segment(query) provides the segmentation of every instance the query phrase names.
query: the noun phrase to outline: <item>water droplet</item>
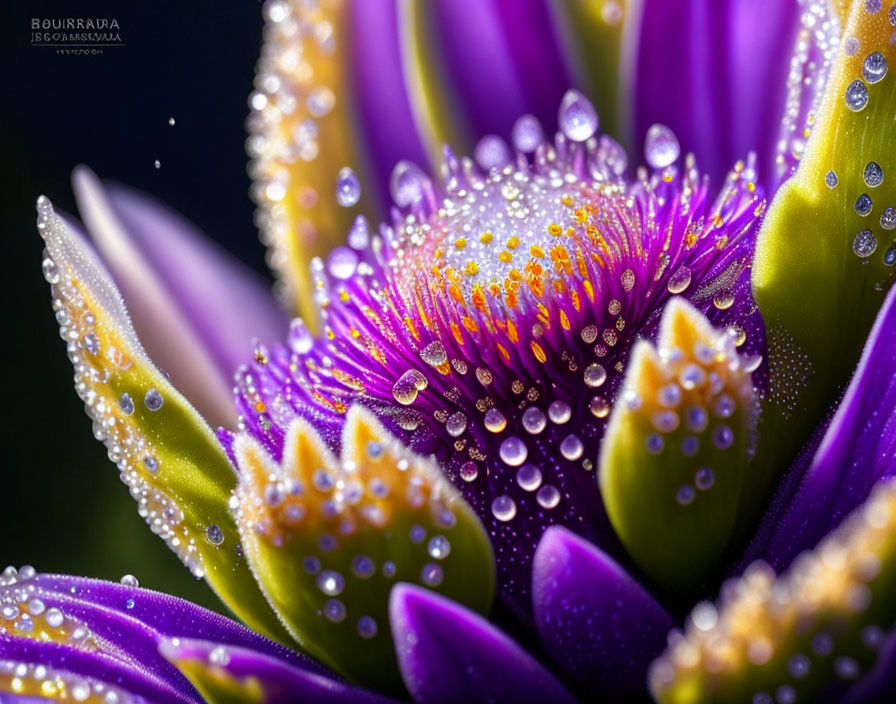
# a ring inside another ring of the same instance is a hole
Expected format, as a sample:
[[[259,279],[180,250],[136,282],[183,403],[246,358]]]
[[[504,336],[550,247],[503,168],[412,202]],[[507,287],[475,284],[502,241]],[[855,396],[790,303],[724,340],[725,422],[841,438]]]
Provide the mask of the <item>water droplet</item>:
[[[121,394],[119,398],[119,406],[124,414],[128,415],[132,415],[135,409],[133,401],[130,395],[126,392]]]
[[[680,449],[682,454],[687,457],[692,457],[696,455],[699,450],[700,443],[698,438],[693,435],[687,435],[681,440]]]
[[[135,604],[135,603],[134,599],[130,598],[128,599],[127,599],[125,603],[126,609],[130,610],[134,608]]]
[[[845,94],[845,100],[848,108],[853,111],[858,112],[866,107],[868,100],[868,91],[867,87],[863,81],[856,79],[848,85]]]
[[[95,355],[99,353],[100,349],[100,345],[98,337],[92,332],[89,332],[83,336],[82,343],[85,349],[91,354]]]
[[[311,574],[317,574],[320,570],[321,566],[321,562],[317,557],[313,556],[306,556],[302,562],[303,567],[306,573]]]
[[[132,587],[139,587],[139,581],[134,575],[130,574],[126,574],[121,577],[120,582],[123,586]]]
[[[324,86],[320,86],[313,89],[309,94],[307,100],[307,104],[309,111],[313,117],[319,118],[325,116],[331,111],[335,104],[335,95],[332,90]]]
[[[664,447],[664,441],[661,435],[652,432],[645,440],[645,446],[648,452],[655,455],[660,454]]]
[[[680,157],[680,145],[673,131],[665,125],[655,124],[648,129],[645,139],[645,155],[647,163],[655,169],[662,169],[674,163]]]
[[[712,602],[706,601],[702,601],[695,606],[690,616],[691,621],[698,630],[705,632],[711,631],[716,625],[718,621],[718,612]]]
[[[825,177],[825,182],[828,187],[832,189],[838,185],[838,178],[836,174],[833,170],[829,170]]]
[[[527,432],[534,435],[542,432],[546,426],[546,417],[543,411],[537,407],[531,406],[524,411],[521,419],[523,427]]]
[[[502,461],[509,466],[516,467],[522,465],[525,461],[528,455],[528,449],[524,441],[517,437],[512,436],[505,439],[501,444],[499,448],[499,455]]]
[[[372,577],[376,570],[375,565],[372,559],[365,555],[356,555],[352,561],[352,572],[360,578],[365,579]]]
[[[474,157],[476,162],[483,170],[488,171],[494,168],[499,168],[509,164],[512,158],[510,150],[504,140],[495,135],[486,135],[479,140],[474,149]]]
[[[516,505],[514,501],[510,496],[505,494],[497,497],[492,501],[491,508],[492,513],[496,519],[505,522],[512,520],[516,514]]]
[[[607,374],[605,369],[600,363],[591,363],[586,368],[584,374],[584,379],[587,386],[594,388],[600,387],[607,380]]]
[[[536,500],[541,507],[547,509],[551,509],[557,506],[561,497],[560,491],[553,485],[548,484],[541,487],[536,494]]]
[[[678,490],[676,494],[676,499],[677,503],[683,506],[686,506],[692,503],[695,497],[696,493],[693,487],[689,485],[682,485]]]
[[[844,53],[848,56],[852,56],[856,55],[859,51],[860,47],[860,43],[857,37],[848,37],[844,42]]]
[[[169,126],[175,126],[176,122],[174,117],[172,116],[173,117],[169,117],[168,122]]]
[[[158,459],[153,456],[147,456],[143,458],[143,463],[146,468],[150,473],[154,474],[157,472],[159,465]]]
[[[346,615],[346,607],[339,599],[329,599],[324,606],[324,615],[330,622],[339,623],[343,621]]]
[[[498,433],[503,431],[507,424],[505,416],[501,412],[494,408],[490,408],[485,414],[484,419],[484,425],[489,432]]]
[[[551,421],[556,424],[564,424],[570,420],[571,416],[571,407],[564,401],[558,400],[550,403],[548,410],[548,416]]]
[[[355,172],[349,167],[343,167],[338,173],[336,187],[336,199],[340,206],[345,207],[352,207],[358,203],[361,193],[361,184]]]
[[[720,449],[727,449],[732,445],[734,438],[734,434],[730,427],[723,425],[719,425],[713,432],[713,443]]]
[[[584,142],[594,135],[598,127],[599,122],[596,110],[587,98],[576,90],[569,90],[563,95],[558,114],[558,123],[563,134],[569,139],[575,142]]]
[[[863,173],[863,177],[866,185],[872,188],[879,186],[884,181],[884,175],[882,167],[876,162],[871,161],[866,164]]]
[[[327,259],[327,268],[329,273],[335,278],[341,280],[346,280],[352,277],[357,269],[358,261],[358,256],[354,250],[345,246],[338,246],[332,249]]]
[[[409,532],[409,538],[413,544],[421,544],[425,540],[426,534],[426,530],[422,525],[417,524],[412,526]]]
[[[610,408],[609,402],[604,398],[600,396],[594,396],[589,403],[589,409],[594,416],[598,418],[604,418],[609,414]]]
[[[154,166],[156,169],[160,169],[161,165],[161,163],[159,160],[155,160],[154,162]]]
[[[478,465],[472,461],[468,461],[461,465],[459,472],[462,479],[467,482],[473,482],[478,476]]]
[[[887,62],[883,54],[879,52],[874,52],[866,56],[863,62],[862,71],[862,75],[868,83],[873,84],[878,82],[883,79],[887,72]]]
[[[341,574],[332,570],[323,570],[316,578],[316,583],[321,592],[329,596],[337,596],[343,591],[345,584],[344,579]]]
[[[716,416],[724,418],[728,418],[732,416],[736,410],[736,401],[726,394],[721,394],[713,405],[713,411]]]
[[[416,203],[422,199],[426,177],[420,168],[415,163],[403,160],[397,163],[393,170],[390,180],[390,189],[393,200],[400,207],[407,207]]]
[[[544,141],[544,136],[541,124],[537,118],[530,114],[526,114],[517,119],[513,127],[511,136],[514,147],[521,152],[528,153],[535,151],[536,147]]]
[[[377,633],[378,628],[375,620],[369,616],[363,616],[358,620],[357,627],[357,632],[362,638],[369,639],[374,637]]]
[[[370,239],[370,231],[367,219],[362,215],[358,215],[355,219],[348,233],[347,242],[349,246],[353,249],[361,251],[368,247]]]
[[[215,524],[210,524],[205,531],[206,538],[211,545],[220,546],[224,541],[225,537],[220,527]]]
[[[428,563],[421,569],[421,579],[424,584],[431,587],[438,586],[443,580],[444,575],[442,567],[434,563]]]
[[[887,207],[880,216],[880,224],[883,229],[888,230],[896,229],[896,208],[891,207]]]
[[[695,486],[702,491],[705,491],[709,489],[714,485],[715,479],[714,473],[712,469],[708,467],[700,467],[695,474]]]
[[[857,662],[851,658],[844,656],[836,658],[834,665],[834,669],[838,676],[844,679],[853,679],[859,675],[860,668]]]
[[[677,408],[681,402],[682,395],[681,388],[675,382],[667,384],[660,388],[657,394],[657,400],[659,404],[668,408]]]
[[[563,439],[560,444],[560,452],[563,457],[570,461],[574,461],[580,458],[584,451],[584,445],[579,437],[574,434],[570,434]]]
[[[397,568],[394,562],[390,561],[383,562],[382,571],[383,577],[390,578],[394,577],[397,571]]]
[[[405,372],[395,383],[392,390],[395,400],[404,405],[409,405],[417,399],[418,392],[427,388],[428,382],[425,376],[419,370],[411,369]]]
[[[51,258],[47,257],[42,260],[42,272],[46,281],[51,284],[57,284],[60,280],[60,276],[54,261]]]
[[[54,628],[58,628],[63,625],[65,617],[62,611],[56,607],[52,607],[46,612],[45,619],[48,625]]]
[[[716,292],[713,297],[713,305],[719,310],[726,310],[732,306],[735,300],[734,292],[730,289],[725,288]]]
[[[230,654],[226,646],[218,645],[209,652],[208,659],[209,663],[221,667],[226,667],[230,661]]]
[[[427,552],[433,559],[443,560],[450,554],[451,546],[449,541],[445,536],[439,535],[432,538],[429,542],[427,548]]]
[[[679,294],[686,290],[690,284],[692,279],[692,271],[686,266],[681,266],[670,278],[667,285],[668,291],[673,294]]]
[[[855,237],[853,243],[853,250],[856,255],[861,258],[866,258],[873,254],[878,245],[878,241],[871,231],[866,229],[858,233]]]
[[[865,7],[866,11],[870,14],[875,14],[881,10],[882,6],[882,0],[865,0]]]
[[[448,418],[445,425],[447,433],[453,437],[459,437],[467,429],[467,417],[463,412],[457,411]]]
[[[884,265],[891,267],[896,263],[896,244],[889,246],[886,251],[884,257]]]
[[[542,479],[542,473],[536,465],[532,464],[526,464],[519,468],[516,475],[516,480],[519,486],[526,491],[534,491],[541,485]]]
[[[868,194],[862,193],[864,194],[859,195],[854,204],[854,208],[857,214],[864,217],[870,213],[873,207],[872,200]]]
[[[301,318],[296,318],[291,321],[288,334],[288,342],[292,351],[299,355],[303,355],[310,351],[313,345],[314,340],[313,336]]]
[[[145,405],[149,410],[154,412],[159,410],[162,406],[164,401],[162,395],[154,388],[150,388],[145,395],[144,400]]]

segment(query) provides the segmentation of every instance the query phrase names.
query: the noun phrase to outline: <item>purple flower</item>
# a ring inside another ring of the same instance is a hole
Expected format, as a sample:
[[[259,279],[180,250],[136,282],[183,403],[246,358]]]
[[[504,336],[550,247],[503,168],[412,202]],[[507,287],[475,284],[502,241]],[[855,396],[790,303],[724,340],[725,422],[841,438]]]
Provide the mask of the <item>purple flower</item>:
[[[118,701],[505,701],[869,701],[892,689],[896,491],[893,486],[895,295],[892,291],[896,216],[885,202],[894,95],[886,78],[896,14],[866,0],[837,12],[820,3],[642,3],[637,9],[607,0],[596,11],[538,3],[443,3],[432,7],[270,2],[247,141],[259,221],[284,298],[304,314],[289,324],[266,304],[257,283],[161,208],[80,168],[74,181],[84,221],[103,257],[42,197],[37,210],[53,304],[89,417],[149,524],[253,631],[183,602],[136,588],[10,569],[3,576],[0,690],[17,697]],[[644,136],[644,166],[631,166],[622,142]],[[235,368],[236,413],[220,400]],[[747,33],[756,14],[768,27]],[[459,159],[444,141],[474,154]],[[598,132],[599,116],[619,140]]]

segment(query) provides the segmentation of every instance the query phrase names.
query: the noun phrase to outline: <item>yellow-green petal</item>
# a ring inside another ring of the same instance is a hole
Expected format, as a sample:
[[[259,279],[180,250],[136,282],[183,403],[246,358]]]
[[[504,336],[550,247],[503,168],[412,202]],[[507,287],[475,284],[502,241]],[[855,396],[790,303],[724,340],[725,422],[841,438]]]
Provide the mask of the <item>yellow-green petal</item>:
[[[79,237],[68,230],[46,198],[38,200],[38,229],[46,244],[43,272],[52,287],[53,307],[75,371],[75,386],[93,423],[94,435],[106,445],[110,459],[115,463],[149,527],[166,542],[196,577],[204,577],[225,603],[250,626],[280,641],[289,639],[266,604],[239,550],[239,536],[227,505],[236,482],[235,471],[207,423],[148,358],[133,329],[121,297],[102,265]]]

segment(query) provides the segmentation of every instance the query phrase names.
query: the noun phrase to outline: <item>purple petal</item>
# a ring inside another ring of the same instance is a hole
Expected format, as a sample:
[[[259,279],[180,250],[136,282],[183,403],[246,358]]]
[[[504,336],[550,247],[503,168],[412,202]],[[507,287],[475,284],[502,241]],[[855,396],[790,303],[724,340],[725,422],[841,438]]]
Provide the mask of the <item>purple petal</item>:
[[[664,648],[666,636],[673,623],[668,614],[620,565],[598,548],[563,527],[553,526],[545,531],[535,555],[533,565],[533,601],[536,624],[543,643],[554,660],[586,690],[599,687],[601,692],[642,694],[649,664]]]
[[[751,547],[751,556],[764,558],[777,568],[785,567],[801,551],[812,547],[866,499],[875,483],[882,478],[896,474],[896,361],[893,354],[896,344],[896,289],[892,289],[888,295],[871,331],[855,374],[842,401],[826,431],[807,471],[798,463],[792,471],[800,482],[793,495],[773,503],[773,509],[764,519],[757,545]]]
[[[636,92],[634,100],[636,139],[642,139],[650,125],[660,122],[672,128],[685,151],[694,151],[700,168],[713,176],[717,184],[731,165],[751,151],[759,153],[759,171],[764,179],[772,172],[774,151],[786,95],[786,82],[800,14],[796,0],[732,0],[728,2],[708,2],[701,0],[673,3],[662,0],[645,0],[642,7],[634,69]],[[756,20],[761,17],[761,32]]]
[[[573,698],[558,681],[516,643],[485,620],[446,598],[424,589],[406,584],[398,584],[393,588],[390,599],[390,619],[401,672],[409,692],[418,704],[498,702],[574,702]]]
[[[137,330],[152,359],[169,372],[173,381],[212,423],[225,424],[234,417],[230,395],[232,373],[251,350],[253,336],[267,343],[280,338],[286,329],[286,317],[277,309],[267,288],[260,280],[175,213],[130,189],[118,186],[107,189],[87,167],[78,167],[73,174],[73,183],[82,216],[93,239],[108,264],[134,318]]]
[[[178,639],[163,642],[160,647],[162,653],[173,663],[182,664],[186,661],[193,661],[204,669],[210,666],[220,667],[236,681],[251,677],[263,691],[265,704],[289,704],[296,701],[324,704],[386,704],[392,700],[309,671],[289,665],[283,661],[255,651],[233,646],[223,647],[214,642]]]

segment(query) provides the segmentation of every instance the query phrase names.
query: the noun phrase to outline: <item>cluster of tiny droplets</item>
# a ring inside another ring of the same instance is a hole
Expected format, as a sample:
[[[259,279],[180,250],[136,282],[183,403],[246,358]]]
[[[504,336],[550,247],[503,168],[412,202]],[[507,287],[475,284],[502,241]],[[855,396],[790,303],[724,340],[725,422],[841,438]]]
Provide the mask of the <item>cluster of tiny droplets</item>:
[[[103,275],[71,244],[64,224],[55,213],[48,199],[41,197],[38,202],[38,228],[53,253],[45,251],[42,266],[44,276],[51,286],[52,303],[69,358],[73,365],[75,389],[93,423],[93,435],[105,444],[109,458],[118,467],[121,478],[138,504],[138,511],[154,533],[161,537],[196,577],[203,577],[204,571],[196,543],[185,523],[183,511],[170,496],[153,484],[153,477],[163,469],[151,441],[133,420],[137,404],[143,405],[149,413],[159,411],[165,400],[153,386],[114,395],[108,382],[116,374],[129,369],[135,363],[126,346],[137,343],[126,339],[125,325],[130,327],[122,304],[108,282],[101,281]],[[110,311],[101,311],[100,305],[110,306],[120,314],[121,320],[103,317]],[[106,295],[110,300],[91,302],[90,298]]]
[[[802,7],[801,18],[787,79],[787,93],[776,157],[777,174],[781,178],[786,177],[803,155],[806,144],[816,120],[816,110],[823,94],[823,90],[840,42],[840,24],[829,3],[825,0],[799,0]]]
[[[317,300],[324,326],[324,339],[316,342],[300,320],[293,323],[287,348],[257,350],[255,362],[238,372],[236,382],[241,430],[250,429],[276,453],[291,419],[303,414],[333,439],[341,417],[353,402],[362,401],[403,433],[402,439],[421,452],[435,452],[453,481],[490,527],[500,562],[525,565],[544,523],[560,522],[586,532],[600,507],[593,474],[597,444],[622,377],[630,343],[639,334],[649,334],[665,299],[682,294],[714,312],[714,320],[731,326],[740,345],[748,339],[742,324],[752,305],[734,306],[751,255],[742,243],[755,232],[766,203],[755,187],[753,161],[736,164],[713,203],[691,157],[682,160],[676,135],[659,124],[649,131],[645,146],[648,166],[627,182],[625,152],[612,138],[595,136],[599,118],[582,94],[570,90],[559,110],[560,135],[548,143],[533,116],[522,116],[513,131],[515,151],[494,135],[483,138],[476,150],[478,164],[446,152],[440,184],[432,183],[413,163],[398,163],[392,178],[392,197],[400,207],[392,223],[372,232],[364,220],[357,221],[345,245],[312,265]],[[498,534],[526,546],[506,553]]]
[[[876,489],[867,503],[815,549],[800,556],[788,572],[777,579],[771,567],[760,561],[750,566],[741,578],[728,581],[723,587],[720,603],[702,602],[693,610],[684,632],[672,631],[667,651],[650,667],[650,686],[662,701],[662,693],[684,682],[688,691],[725,691],[727,681],[768,688],[751,694],[742,691],[746,701],[763,704],[816,701],[814,687],[824,686],[826,676],[814,677],[815,670],[832,671],[846,682],[857,679],[875,659],[892,622],[890,568],[894,548],[893,539],[896,516],[896,485],[886,484]],[[767,673],[781,673],[781,680],[770,684]],[[755,669],[755,677],[744,673],[744,664]],[[786,673],[772,665],[786,662]]]
[[[434,464],[412,453],[391,437],[384,436],[368,442],[360,459],[320,457],[313,467],[302,466],[288,452],[279,464],[248,436],[237,441],[235,451],[242,481],[230,504],[242,531],[250,531],[273,548],[302,548],[301,564],[310,584],[325,598],[320,611],[328,621],[342,624],[354,604],[373,594],[380,578],[387,587],[398,580],[414,581],[432,588],[440,587],[445,577],[444,564],[453,549],[449,537],[458,522],[451,505],[458,497]],[[369,614],[354,615],[357,635],[364,639],[373,639],[380,629],[377,620]],[[288,431],[288,447],[295,447],[298,424]]]
[[[64,599],[51,593],[45,593],[34,583],[35,571],[31,566],[14,567],[9,566],[0,573],[0,632],[16,637],[28,638],[44,642],[55,642],[87,652],[107,650],[107,646],[89,628],[84,622],[65,613]],[[37,664],[0,659],[0,690],[24,696],[46,697],[50,699],[101,704],[126,704],[132,701],[130,695],[108,684]]]
[[[335,86],[327,84],[337,78],[326,75],[330,64],[337,65],[335,28],[329,16],[339,11],[339,3],[309,3],[292,0],[273,0],[264,4],[264,41],[257,67],[254,92],[249,96],[250,115],[247,120],[248,137],[246,147],[250,159],[249,174],[253,181],[250,193],[257,205],[256,222],[263,242],[268,248],[268,263],[278,276],[278,294],[290,302],[301,281],[293,280],[290,241],[313,242],[318,228],[313,219],[315,208],[319,209],[334,195],[340,206],[354,206],[360,198],[360,181],[350,168],[344,168],[333,183],[323,184],[311,177],[310,165],[319,159],[324,122],[336,107]]]
[[[852,241],[852,250],[861,261],[867,264],[871,256],[878,251],[879,240],[874,231],[875,224],[866,220],[872,214],[877,197],[873,198],[867,189],[877,189],[884,181],[884,171],[880,164],[872,160],[866,163],[860,174],[848,174],[847,183],[856,183],[860,176],[862,186],[853,203],[853,209],[861,224]],[[860,67],[860,76],[848,83],[844,96],[845,105],[854,112],[862,112],[874,97],[874,92],[881,90],[875,86],[885,79],[888,71],[887,59],[880,51],[871,51],[863,56]],[[891,240],[891,244],[885,249],[882,258],[885,267],[893,267],[896,263],[896,238],[887,234],[896,228],[896,207],[887,204],[880,212],[878,220],[880,229],[884,231],[883,238]],[[846,56],[861,55],[862,49],[859,38],[854,37],[844,37],[841,49]],[[825,174],[825,183],[829,189],[839,188],[844,176],[831,169]],[[865,6],[865,11],[873,15],[881,12],[882,6],[880,2],[873,2]],[[891,25],[896,26],[896,6],[892,6],[887,15]],[[890,45],[896,44],[896,30],[890,38]],[[878,281],[878,290],[884,286]]]

